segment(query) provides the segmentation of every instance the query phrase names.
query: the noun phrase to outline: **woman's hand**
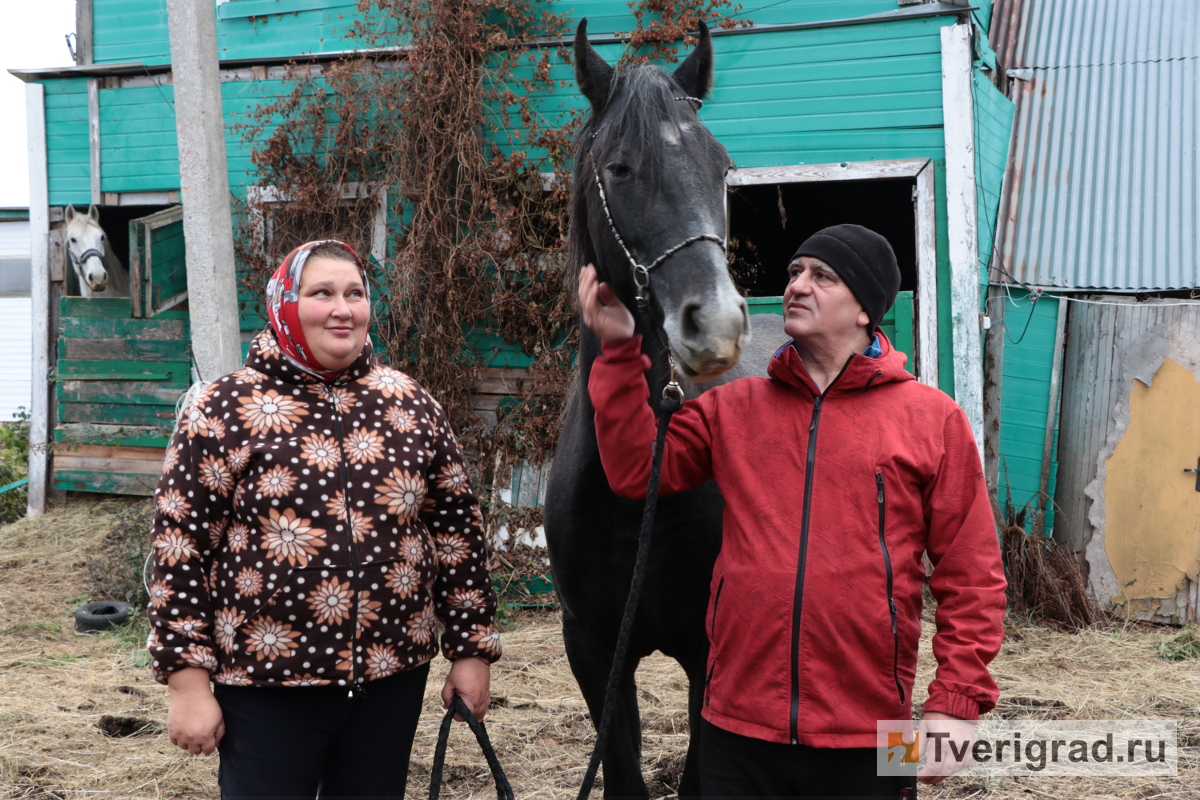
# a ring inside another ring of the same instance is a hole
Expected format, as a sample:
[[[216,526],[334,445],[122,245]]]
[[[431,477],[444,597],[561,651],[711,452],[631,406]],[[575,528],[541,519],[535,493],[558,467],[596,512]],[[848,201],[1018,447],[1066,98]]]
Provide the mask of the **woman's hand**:
[[[209,687],[209,672],[204,668],[190,667],[174,672],[168,677],[169,703],[167,729],[170,742],[192,754],[210,754],[216,749],[225,732],[222,711]]]
[[[635,321],[630,311],[622,304],[609,284],[599,282],[595,267],[589,263],[581,272],[579,282],[579,299],[585,325],[604,342],[617,342],[631,337],[635,331]]]
[[[455,694],[459,695],[478,720],[483,720],[487,712],[490,699],[490,663],[484,659],[477,657],[463,657],[452,662],[451,668],[441,693],[444,708],[449,708]],[[457,720],[462,721],[461,715],[455,715]]]

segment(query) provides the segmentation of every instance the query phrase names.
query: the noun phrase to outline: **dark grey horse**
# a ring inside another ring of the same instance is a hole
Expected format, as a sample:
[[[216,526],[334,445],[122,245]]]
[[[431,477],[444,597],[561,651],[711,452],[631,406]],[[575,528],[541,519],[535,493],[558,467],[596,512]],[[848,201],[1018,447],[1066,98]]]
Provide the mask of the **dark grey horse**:
[[[712,50],[707,28],[702,25],[698,46],[672,75],[655,66],[638,66],[619,74],[588,44],[585,20],[579,24],[575,45],[577,83],[593,109],[576,145],[571,238],[574,269],[591,262],[629,308],[635,309],[633,267],[613,232],[616,228],[635,261],[646,266],[691,236],[725,236],[724,176],[731,165],[728,154],[698,119],[696,111],[712,84]],[[586,383],[601,344],[586,327],[580,326],[579,369],[551,473],[545,507],[545,526],[555,583],[562,606],[564,639],[572,670],[597,725],[622,612],[633,569],[643,504],[618,498],[610,489],[599,457]],[[689,680],[690,741],[680,796],[698,796],[697,737],[708,647],[704,624],[712,567],[720,545],[722,499],[714,483],[660,499],[648,570],[603,766],[605,797],[647,797],[640,761],[641,732],[634,674],[640,659],[658,650],[679,661]],[[678,250],[652,270],[649,315],[636,314],[645,352],[654,364],[648,376],[655,413],[668,375],[666,344],[685,378],[687,397],[745,374],[765,374],[770,349],[782,339],[782,319],[777,316],[754,317],[756,329],[765,323],[751,353],[748,311],[729,276],[721,243],[702,238]],[[602,181],[611,223],[602,203],[598,181]]]

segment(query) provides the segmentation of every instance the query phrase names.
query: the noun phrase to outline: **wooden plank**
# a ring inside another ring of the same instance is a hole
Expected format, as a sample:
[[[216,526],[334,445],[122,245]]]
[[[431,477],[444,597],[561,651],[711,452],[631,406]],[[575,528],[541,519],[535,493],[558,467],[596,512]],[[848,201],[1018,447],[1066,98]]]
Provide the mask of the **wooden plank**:
[[[726,177],[727,186],[743,186],[767,184],[821,182],[844,180],[861,180],[916,177],[928,161],[924,159],[902,159],[898,160],[803,165],[779,167],[756,167],[732,170]]]
[[[88,423],[65,423],[57,426],[55,433],[55,442],[146,447],[165,447],[169,440],[172,430],[171,426],[161,427],[121,425],[100,425]]]
[[[60,379],[128,381],[163,381],[181,385],[190,384],[191,371],[190,364],[185,362],[164,362],[160,363],[131,361],[86,361],[64,360],[58,363],[56,376]]]
[[[141,496],[152,496],[157,482],[157,476],[142,474],[112,473],[62,470],[56,470],[54,477],[54,488],[69,491],[84,491],[111,494],[117,494]]]
[[[934,164],[926,159],[926,166],[917,174],[914,216],[917,242],[917,291],[914,303],[915,328],[914,333],[914,373],[923,384],[939,387],[938,289],[937,268],[935,170]]]
[[[48,451],[53,428],[53,408],[50,379],[54,355],[52,344],[55,330],[51,327],[52,297],[50,278],[48,176],[47,165],[45,88],[40,84],[32,83],[25,87],[30,206],[30,243],[32,278],[32,387],[28,471],[27,514],[34,517],[44,513],[52,475],[52,459]]]
[[[65,297],[60,300],[60,313],[64,318],[69,317],[128,317],[130,309],[128,298],[99,298]]]
[[[135,426],[173,425],[177,415],[173,407],[145,405],[96,403],[59,403],[59,420],[63,423],[84,423],[130,425]]]
[[[971,88],[972,60],[972,27],[968,24],[957,24],[941,29],[944,124],[947,186],[947,223],[951,276],[952,340],[954,344],[954,399],[964,410],[973,430],[981,458],[983,454],[982,347],[980,326],[976,175],[975,170],[973,107]]]
[[[60,359],[106,361],[116,360],[131,361],[188,361],[191,357],[189,344],[181,341],[144,341],[125,339],[78,339],[64,338],[59,340],[58,355]]]
[[[88,82],[88,112],[89,134],[89,160],[91,203],[99,205],[102,201],[101,194],[101,158],[99,108],[99,86],[98,79],[92,77]]]
[[[147,475],[156,477],[162,473],[162,459],[154,460],[116,458],[94,458],[71,455],[56,455],[55,462],[56,473],[67,471],[90,472],[101,472],[105,473],[116,472],[130,474]]]
[[[122,319],[110,319],[79,317],[63,316],[60,335],[68,339],[136,339],[142,341],[184,342],[188,340],[189,325],[185,320],[156,318],[149,320],[132,318]]]
[[[474,390],[477,394],[490,395],[523,396],[531,391],[541,393],[535,387],[533,380],[528,369],[510,368],[489,368],[481,371],[481,376],[475,385]]]
[[[1065,348],[1065,335],[1069,302],[1059,298],[1058,304],[1053,356],[1051,369],[1049,394],[1045,424],[1042,459],[1039,477],[1039,485],[1037,511],[1033,530],[1036,535],[1045,535],[1047,507],[1052,501],[1049,491],[1051,464],[1061,398],[1060,379]]]
[[[165,454],[165,447],[139,447],[115,445],[78,444],[62,442],[55,442],[54,449],[56,455],[62,454],[95,459],[110,459],[144,461],[161,461]]]
[[[57,399],[61,402],[127,403],[174,406],[187,390],[187,386],[183,384],[176,385],[158,382],[131,382],[75,380],[62,380],[57,383]]]

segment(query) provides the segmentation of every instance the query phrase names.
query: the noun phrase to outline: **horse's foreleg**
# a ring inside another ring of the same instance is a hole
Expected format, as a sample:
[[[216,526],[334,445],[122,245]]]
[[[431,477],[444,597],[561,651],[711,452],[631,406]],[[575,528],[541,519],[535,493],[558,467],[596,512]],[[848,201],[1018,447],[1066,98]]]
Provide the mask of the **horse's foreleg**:
[[[634,676],[638,659],[629,657],[613,705],[608,739],[603,760],[604,797],[646,798],[650,795],[641,770],[641,727]],[[595,727],[599,727],[602,717],[606,688],[613,657],[612,643],[600,641],[580,624],[564,614],[564,641],[571,669],[582,691]]]
[[[682,799],[702,797],[699,779],[699,741],[701,733],[700,723],[705,689],[707,646],[702,651],[690,657],[679,661],[687,676],[689,688],[688,695],[689,740],[685,763],[678,790],[678,796]]]

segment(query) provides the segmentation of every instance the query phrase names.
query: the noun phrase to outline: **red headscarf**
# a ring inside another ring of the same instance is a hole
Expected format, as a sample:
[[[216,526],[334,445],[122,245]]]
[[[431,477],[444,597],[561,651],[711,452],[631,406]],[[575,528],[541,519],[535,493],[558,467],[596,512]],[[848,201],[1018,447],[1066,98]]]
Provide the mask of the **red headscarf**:
[[[305,338],[298,314],[299,291],[303,268],[312,251],[321,245],[336,245],[345,249],[352,257],[362,277],[366,302],[370,302],[369,288],[362,260],[353,248],[338,240],[320,240],[303,244],[291,251],[277,269],[268,283],[266,294],[268,318],[281,350],[296,366],[326,382],[333,379],[343,370],[330,370],[319,363],[313,354]]]

